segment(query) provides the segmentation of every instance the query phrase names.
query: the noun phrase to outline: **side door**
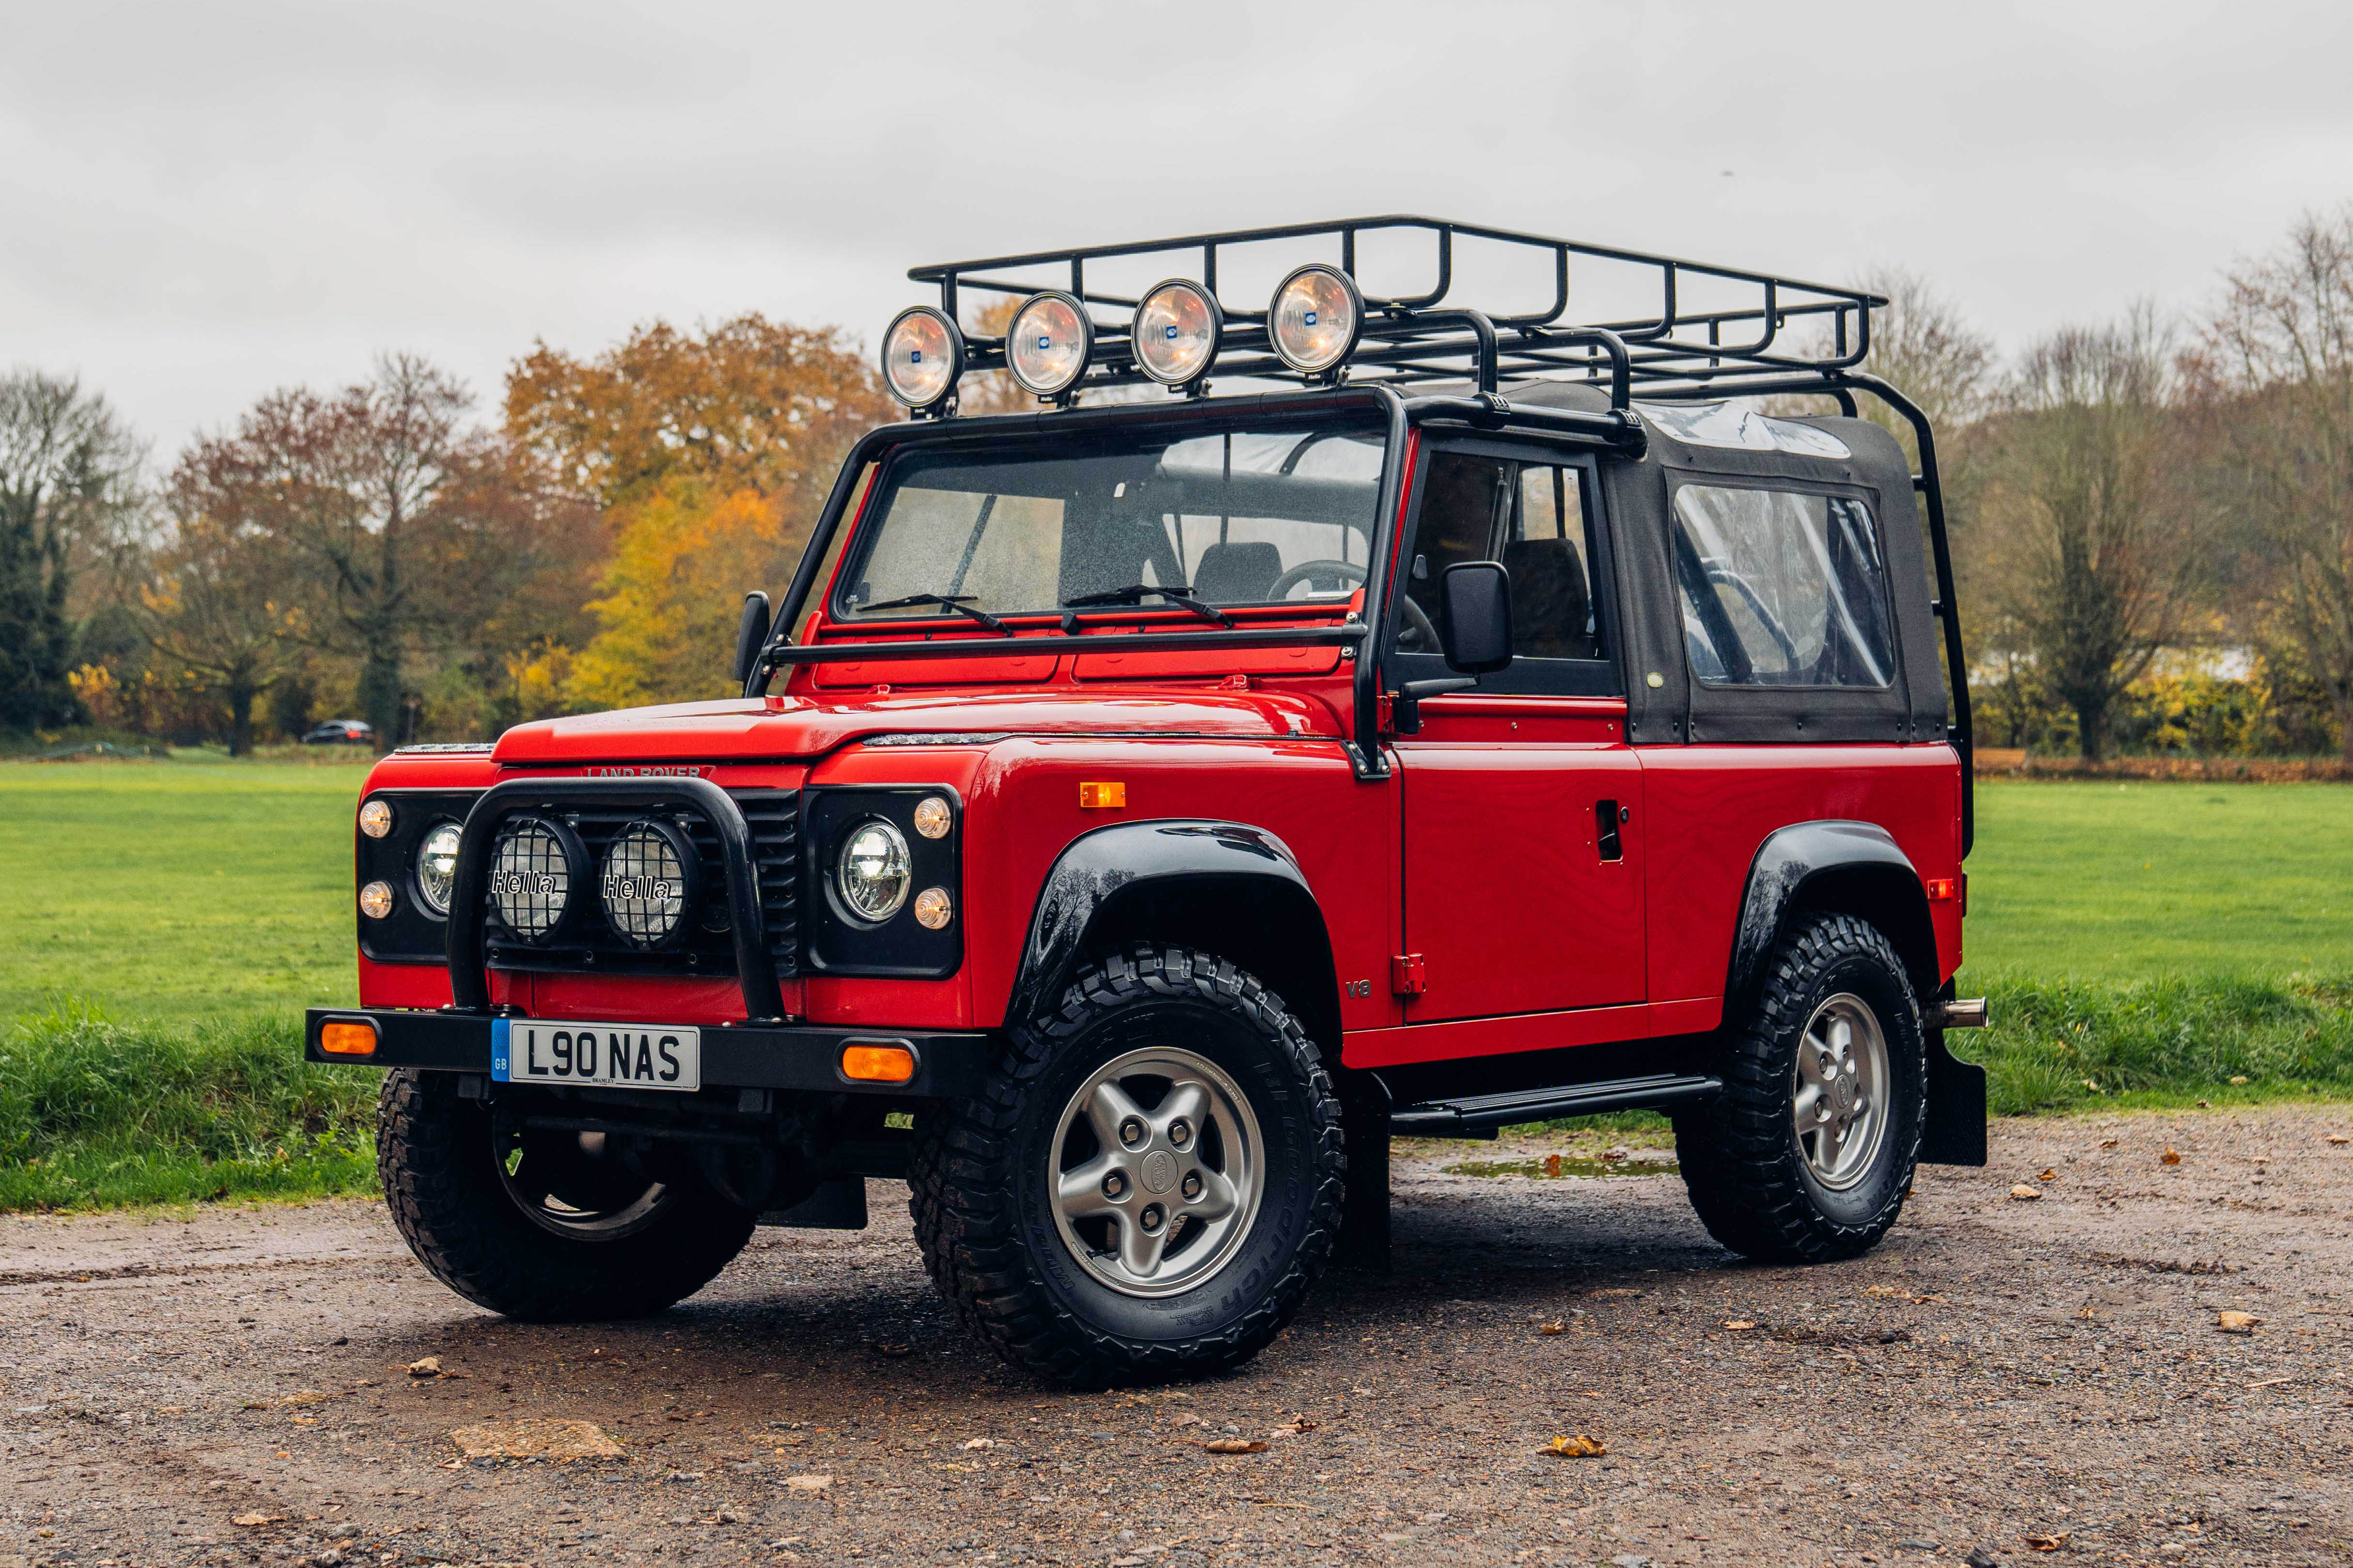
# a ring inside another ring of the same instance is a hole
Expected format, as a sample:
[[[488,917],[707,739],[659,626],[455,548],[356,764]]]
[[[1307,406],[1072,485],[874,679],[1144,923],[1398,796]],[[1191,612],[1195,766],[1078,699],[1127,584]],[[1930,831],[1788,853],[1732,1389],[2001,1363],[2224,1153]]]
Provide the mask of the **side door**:
[[[1428,449],[1418,467],[1412,529],[1404,547],[1398,637],[1389,658],[1401,681],[1449,674],[1438,647],[1440,579],[1447,567],[1466,561],[1498,560],[1511,575],[1515,663],[1471,691],[1422,700],[1416,731],[1395,740],[1401,785],[1404,958],[1397,979],[1409,1024],[1642,1003],[1645,999],[1642,771],[1625,734],[1625,706],[1609,594],[1608,544],[1591,460],[1516,445],[1456,440]]]

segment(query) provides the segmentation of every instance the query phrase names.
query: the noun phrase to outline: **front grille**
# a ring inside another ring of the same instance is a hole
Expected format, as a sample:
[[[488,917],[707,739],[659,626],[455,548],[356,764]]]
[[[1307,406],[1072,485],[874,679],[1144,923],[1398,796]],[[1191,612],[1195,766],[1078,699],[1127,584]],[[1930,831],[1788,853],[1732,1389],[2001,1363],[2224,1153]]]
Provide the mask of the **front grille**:
[[[489,900],[485,921],[487,955],[490,967],[512,971],[649,974],[734,975],[734,952],[728,917],[724,864],[715,830],[700,814],[687,807],[600,806],[575,805],[544,814],[569,826],[585,847],[589,871],[574,895],[585,900],[553,943],[526,942],[501,921],[494,900]],[[616,930],[602,904],[601,885],[607,850],[634,823],[650,819],[672,823],[686,834],[701,864],[694,907],[687,911],[685,934],[659,951],[647,952]],[[780,978],[798,971],[798,791],[747,788],[728,791],[744,817],[752,837],[766,946]]]

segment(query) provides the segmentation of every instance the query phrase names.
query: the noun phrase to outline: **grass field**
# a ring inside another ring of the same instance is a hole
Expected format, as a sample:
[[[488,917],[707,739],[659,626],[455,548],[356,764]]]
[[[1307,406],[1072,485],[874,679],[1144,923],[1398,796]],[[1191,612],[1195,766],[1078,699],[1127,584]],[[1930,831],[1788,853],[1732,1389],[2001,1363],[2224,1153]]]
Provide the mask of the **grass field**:
[[[0,903],[0,1209],[365,1189],[375,1074],[312,1068],[296,1059],[300,1009],[352,998],[349,822],[360,775],[347,764],[181,762],[0,766],[0,864],[19,868],[24,896]],[[1990,1068],[1997,1111],[2353,1093],[2353,786],[2003,781],[1981,786],[1964,985],[1992,997],[1998,1027],[1955,1043]]]

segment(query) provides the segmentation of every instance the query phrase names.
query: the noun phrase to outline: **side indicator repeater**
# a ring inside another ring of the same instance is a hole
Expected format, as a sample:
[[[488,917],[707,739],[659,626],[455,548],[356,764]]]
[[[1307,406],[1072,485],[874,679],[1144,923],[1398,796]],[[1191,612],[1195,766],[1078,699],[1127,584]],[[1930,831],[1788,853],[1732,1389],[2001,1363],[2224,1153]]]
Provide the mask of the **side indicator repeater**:
[[[1926,897],[1929,901],[1947,901],[1956,899],[1957,889],[1956,879],[1927,879],[1923,881]]]
[[[1079,803],[1082,809],[1104,809],[1124,808],[1126,805],[1124,782],[1082,782],[1079,786]]]
[[[377,1045],[376,1032],[371,1022],[327,1022],[321,1027],[320,1047],[324,1053],[340,1056],[373,1056]]]

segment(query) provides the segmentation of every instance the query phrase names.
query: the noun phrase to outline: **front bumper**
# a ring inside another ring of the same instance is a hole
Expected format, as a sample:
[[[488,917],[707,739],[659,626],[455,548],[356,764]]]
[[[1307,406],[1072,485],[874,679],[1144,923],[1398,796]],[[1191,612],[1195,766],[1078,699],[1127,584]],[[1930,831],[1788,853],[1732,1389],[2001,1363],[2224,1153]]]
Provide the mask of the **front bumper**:
[[[703,1026],[702,1070],[704,1088],[840,1092],[913,1098],[958,1098],[979,1093],[996,1056],[995,1037],[984,1032],[898,1031],[745,1025]],[[305,1057],[321,1064],[490,1074],[494,1019],[480,1014],[381,1008],[312,1008],[306,1012]],[[845,1045],[903,1046],[913,1052],[917,1066],[913,1078],[902,1084],[857,1080],[842,1077],[839,1066]],[[329,1054],[321,1047],[321,1028],[330,1022],[366,1023],[374,1026],[377,1047],[367,1056]]]

